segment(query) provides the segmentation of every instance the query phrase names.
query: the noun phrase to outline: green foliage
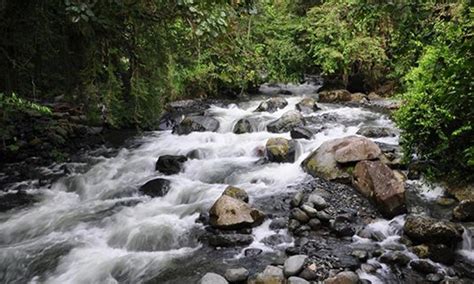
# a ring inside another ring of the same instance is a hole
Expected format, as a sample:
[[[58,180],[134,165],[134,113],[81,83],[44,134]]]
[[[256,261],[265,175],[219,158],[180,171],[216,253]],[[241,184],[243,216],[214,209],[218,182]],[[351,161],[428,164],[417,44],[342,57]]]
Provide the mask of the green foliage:
[[[474,85],[472,80],[474,67],[472,32],[473,28],[472,9],[466,4],[458,4],[450,8],[450,17],[438,20],[434,28],[435,38],[432,44],[425,47],[417,67],[413,68],[405,77],[407,90],[403,95],[404,103],[396,116],[399,127],[403,130],[402,140],[406,155],[417,155],[420,159],[432,162],[434,175],[440,175],[454,179],[460,179],[474,180]]]

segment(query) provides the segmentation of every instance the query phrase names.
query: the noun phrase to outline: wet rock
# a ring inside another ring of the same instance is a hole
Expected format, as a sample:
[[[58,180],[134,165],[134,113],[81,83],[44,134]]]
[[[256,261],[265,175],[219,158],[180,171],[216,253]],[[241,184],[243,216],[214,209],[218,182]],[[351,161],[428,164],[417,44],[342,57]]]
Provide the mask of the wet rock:
[[[290,131],[290,135],[292,139],[306,139],[308,140],[312,138],[313,137],[313,133],[309,128],[305,127],[295,127]]]
[[[429,256],[429,249],[428,245],[422,244],[423,245],[418,245],[411,248],[412,252],[418,256],[418,257],[423,258],[428,258]]]
[[[402,266],[403,266],[407,265],[410,261],[411,260],[409,256],[399,251],[395,251],[395,252],[390,251],[385,253],[380,256],[380,262],[385,263],[392,264],[396,264]]]
[[[244,255],[247,257],[254,257],[260,255],[263,251],[262,249],[254,248],[249,248],[244,251]]]
[[[467,222],[474,221],[474,200],[462,200],[453,210],[453,217],[457,220]]]
[[[302,201],[304,197],[304,194],[301,192],[297,192],[294,196],[290,202],[290,205],[293,207],[298,207],[300,206]]]
[[[237,187],[232,186],[228,186],[224,191],[222,194],[242,201],[247,203],[249,201],[249,197],[246,191]]]
[[[474,200],[474,183],[470,183],[472,184],[458,185],[449,185],[447,188],[448,193],[453,196],[458,200],[460,201],[467,200]]]
[[[316,231],[320,229],[322,224],[321,225],[321,221],[318,219],[314,218],[312,219],[308,222],[308,226],[314,231]]]
[[[368,255],[367,251],[363,250],[355,250],[351,252],[351,255],[358,259],[360,262],[364,262],[368,259]]]
[[[309,217],[302,209],[298,208],[293,208],[290,213],[291,218],[292,218],[302,223],[306,223],[308,222],[310,218]]]
[[[293,128],[303,126],[305,124],[303,116],[297,111],[289,111],[285,113],[284,113],[280,118],[272,122],[267,125],[267,129],[269,132],[276,133],[282,133],[291,131]]]
[[[140,191],[146,195],[153,197],[161,197],[166,195],[170,189],[171,182],[168,180],[160,178],[150,180],[140,187],[139,191]]]
[[[300,225],[301,227],[301,223],[297,220],[293,219],[290,219],[288,223],[288,230],[292,232],[294,232]]]
[[[242,267],[241,268],[227,269],[225,273],[225,277],[230,283],[234,283],[246,281],[249,276],[249,271],[246,269]]]
[[[228,281],[223,277],[215,273],[207,273],[200,279],[199,284],[228,284]]]
[[[331,224],[331,228],[336,235],[340,237],[345,237],[352,236],[355,234],[355,230],[351,223],[347,221],[343,220],[336,220]]]
[[[351,94],[349,91],[345,90],[332,90],[330,91],[323,91],[319,93],[319,102],[326,103],[331,103],[346,102],[351,101]]]
[[[410,263],[411,268],[414,269],[414,270],[424,274],[436,273],[438,270],[437,266],[429,261],[421,259],[416,259],[418,260],[412,260]]]
[[[296,235],[302,237],[307,237],[309,235],[309,231],[311,231],[311,227],[310,227],[307,225],[303,225],[299,227],[294,231],[295,236]]]
[[[291,284],[309,284],[311,283],[306,280],[302,278],[293,276],[288,278],[288,282],[286,283]]]
[[[356,134],[371,138],[388,137],[395,137],[396,133],[390,128],[386,127],[374,126],[364,126],[359,129]]]
[[[443,196],[436,199],[436,204],[437,204],[444,207],[448,207],[453,205],[457,202],[456,201],[454,198],[444,197]]]
[[[453,245],[463,240],[462,239],[463,228],[459,225],[448,221],[435,219],[430,217],[409,215],[406,219],[404,226],[404,233],[411,239],[416,242],[439,243],[449,245]]]
[[[257,118],[247,117],[248,118],[243,118],[237,121],[233,128],[233,133],[238,134],[239,134],[255,132],[259,129],[257,129],[259,121]]]
[[[319,195],[315,193],[311,193],[308,198],[308,202],[312,204],[314,207],[314,208],[318,210],[322,210],[328,207],[329,207],[329,205],[325,199]]]
[[[333,277],[329,278],[324,281],[324,284],[358,284],[359,282],[359,278],[357,274],[351,271],[344,271],[339,273]]]
[[[312,263],[304,268],[302,272],[300,272],[299,277],[300,277],[306,280],[311,281],[317,280],[319,277],[318,273],[317,272],[317,268],[316,264]]]
[[[292,140],[288,140],[284,138],[269,138],[266,144],[266,156],[270,162],[285,163],[291,163],[295,161],[295,142]]]
[[[332,218],[330,214],[329,214],[325,211],[318,211],[317,216],[316,214],[316,218],[317,218],[321,221],[326,223],[330,221]]]
[[[355,166],[353,173],[353,184],[363,195],[373,200],[381,212],[384,216],[390,218],[403,213],[406,212],[405,199],[405,188],[403,183],[398,179],[390,168],[379,161],[361,161]]]
[[[439,282],[442,280],[443,280],[443,276],[441,274],[435,273],[433,274],[429,274],[426,276],[426,280],[430,282],[438,283]]]
[[[317,105],[316,102],[316,100],[312,98],[304,98],[298,103],[295,106],[298,111],[305,113],[311,113],[320,109]]]
[[[302,271],[305,263],[308,258],[306,255],[295,255],[290,257],[285,261],[284,266],[284,275],[287,277],[296,275]]]
[[[272,220],[269,226],[270,229],[275,230],[283,229],[287,227],[287,223],[288,223],[286,218],[277,218]]]
[[[246,234],[212,234],[214,235],[209,235],[208,238],[209,245],[216,247],[222,247],[243,246],[248,245],[252,243],[254,238],[250,235]]]
[[[254,281],[250,281],[247,283],[258,284],[282,284],[285,282],[285,278],[283,274],[283,270],[281,268],[274,266],[270,265],[265,268],[265,270],[261,273],[259,273]]]
[[[155,169],[160,172],[167,175],[171,175],[179,173],[181,170],[183,165],[187,160],[188,159],[184,156],[180,155],[175,156],[173,155],[162,155],[164,156],[160,156],[156,163],[156,165]]]
[[[324,142],[318,149],[310,154],[302,163],[302,167],[306,172],[315,177],[321,177],[330,181],[337,180],[348,181],[350,178],[349,170],[340,163],[345,163],[377,158],[381,153],[380,148],[373,142],[366,138],[354,136],[347,136],[349,137],[339,138]]]
[[[271,112],[271,113],[284,108],[288,105],[288,102],[283,98],[278,97],[274,97],[267,100],[261,103],[260,104],[255,111],[258,112]]]
[[[33,203],[37,200],[36,199],[33,195],[28,194],[23,191],[20,190],[15,193],[9,192],[11,193],[7,193],[0,195],[0,212],[5,212],[12,209],[19,207],[25,206]]]
[[[368,102],[367,96],[363,93],[358,92],[356,93],[352,93],[351,96],[351,102],[361,103],[365,103]]]
[[[258,210],[251,207],[246,203],[240,200],[224,195],[219,198],[210,209],[210,222],[212,226],[222,229],[237,229],[256,226],[262,223],[265,217],[263,213]]]
[[[292,241],[291,237],[286,234],[273,234],[275,235],[271,235],[262,239],[261,242],[268,246],[274,247],[283,243],[289,243]]]
[[[219,121],[214,118],[206,116],[187,116],[176,126],[174,127],[172,132],[173,134],[184,135],[190,134],[192,132],[207,132],[205,131],[216,132],[219,127]]]
[[[449,247],[444,244],[429,244],[428,247],[429,249],[428,258],[436,262],[442,263],[448,265],[452,265],[455,261],[455,254],[452,248]]]

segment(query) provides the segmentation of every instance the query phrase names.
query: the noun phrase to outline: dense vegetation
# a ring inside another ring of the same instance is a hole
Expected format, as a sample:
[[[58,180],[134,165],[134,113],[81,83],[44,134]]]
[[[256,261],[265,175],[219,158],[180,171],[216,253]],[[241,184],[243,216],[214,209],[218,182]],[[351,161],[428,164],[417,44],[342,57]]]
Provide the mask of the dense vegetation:
[[[140,1],[118,0],[93,1],[85,0],[53,0],[19,1],[0,1],[0,93],[4,93],[0,100],[11,102],[13,92],[25,99],[39,103],[64,101],[83,110],[90,123],[104,123],[112,127],[128,127],[153,128],[164,104],[168,101],[180,98],[199,98],[213,96],[234,96],[251,91],[262,82],[301,81],[305,74],[324,74],[328,87],[346,88],[351,91],[376,92],[383,95],[397,95],[405,102],[396,117],[402,130],[405,150],[409,157],[415,153],[420,159],[430,161],[434,173],[462,173],[465,178],[473,178],[474,167],[473,66],[473,9],[467,0],[447,4],[413,1],[368,3],[364,1],[266,0],[201,1],[185,0],[148,0]],[[15,143],[15,131],[6,131],[1,132],[6,145]],[[3,103],[2,113],[12,112],[18,105]]]

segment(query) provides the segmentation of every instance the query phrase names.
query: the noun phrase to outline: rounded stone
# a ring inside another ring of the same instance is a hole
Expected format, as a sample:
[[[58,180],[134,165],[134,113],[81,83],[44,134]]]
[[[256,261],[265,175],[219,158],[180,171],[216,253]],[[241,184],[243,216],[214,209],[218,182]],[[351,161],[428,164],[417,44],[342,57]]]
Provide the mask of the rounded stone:
[[[249,276],[249,271],[246,269],[242,267],[241,268],[227,269],[225,273],[225,277],[230,283],[241,282],[246,281]]]
[[[286,277],[292,276],[296,275],[302,271],[304,267],[304,265],[308,257],[305,255],[295,255],[290,257],[285,261],[284,266],[284,273]]]
[[[218,274],[209,272],[204,275],[199,282],[199,284],[228,284],[228,281],[223,277]]]

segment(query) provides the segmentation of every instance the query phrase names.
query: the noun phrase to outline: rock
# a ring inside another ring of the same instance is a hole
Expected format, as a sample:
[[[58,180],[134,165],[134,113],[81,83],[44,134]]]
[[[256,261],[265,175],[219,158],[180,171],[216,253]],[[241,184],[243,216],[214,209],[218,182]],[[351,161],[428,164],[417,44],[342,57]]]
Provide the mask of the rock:
[[[474,221],[474,199],[472,200],[464,200],[459,203],[453,210],[453,217],[457,220],[461,221],[466,222]]]
[[[436,273],[434,274],[430,274],[426,275],[426,280],[430,282],[439,283],[442,279],[443,281],[443,275]]]
[[[449,247],[444,244],[429,244],[428,247],[428,258],[436,262],[442,263],[448,265],[452,265],[455,261],[455,254],[452,248]]]
[[[276,133],[282,133],[291,131],[293,128],[303,126],[305,124],[303,116],[297,111],[293,111],[293,110],[285,113],[278,119],[272,122],[267,125],[267,129],[269,132]]]
[[[15,193],[11,192],[0,195],[0,212],[5,212],[12,209],[19,207],[25,206],[33,203],[37,200],[36,199],[33,195],[28,194],[23,191],[20,190]]]
[[[381,153],[380,148],[373,142],[366,138],[354,136],[347,136],[349,137],[339,138],[324,142],[317,150],[312,152],[302,163],[302,167],[306,172],[315,177],[321,177],[329,181],[338,180],[348,181],[351,178],[347,168],[345,168],[340,163],[354,162],[369,159],[376,159]]]
[[[309,203],[313,204],[314,208],[315,208],[318,210],[322,210],[328,207],[329,205],[324,198],[319,195],[315,193],[309,195],[308,200]]]
[[[140,191],[146,195],[153,197],[161,197],[166,195],[170,189],[170,181],[165,179],[159,178],[151,180],[150,180],[140,187],[139,191]]]
[[[222,247],[243,246],[248,245],[252,243],[254,238],[250,235],[246,234],[214,234],[208,236],[208,241],[211,246],[218,247]]]
[[[270,162],[285,163],[287,162],[291,163],[295,161],[295,142],[292,140],[288,140],[284,138],[269,138],[266,144],[266,156]]]
[[[292,139],[305,139],[309,140],[313,137],[313,133],[309,128],[305,127],[295,127],[290,131],[290,135]]]
[[[353,236],[355,233],[355,229],[350,222],[343,220],[336,220],[331,224],[331,228],[336,235],[340,237],[346,237]]]
[[[470,183],[472,184],[458,185],[449,185],[447,188],[448,193],[453,196],[458,200],[460,201],[467,200],[474,200],[474,183]]]
[[[225,278],[231,283],[241,282],[246,281],[249,276],[249,271],[246,269],[242,267],[241,268],[227,269],[225,273]]]
[[[210,105],[199,100],[178,100],[180,101],[176,101],[169,103],[165,106],[165,110],[172,113],[188,114],[189,113],[198,113],[202,112],[207,109]]]
[[[320,109],[317,105],[316,102],[316,100],[312,98],[304,98],[298,103],[295,106],[298,111],[305,113],[311,113]]]
[[[200,279],[199,284],[228,284],[228,281],[223,277],[215,273],[207,273]]]
[[[306,280],[311,281],[317,280],[319,277],[318,273],[317,272],[317,267],[315,263],[312,263],[304,268],[302,272],[300,272],[299,277],[300,277]]]
[[[359,282],[359,278],[357,274],[351,271],[345,271],[338,273],[336,276],[329,278],[324,281],[324,284],[358,284]]]
[[[295,255],[290,257],[285,261],[284,266],[284,275],[287,277],[296,275],[302,271],[305,263],[308,257],[305,255]]]
[[[283,229],[287,227],[287,219],[285,218],[277,218],[272,220],[269,226],[270,229],[275,230]]]
[[[267,266],[263,272],[258,274],[255,282],[250,282],[250,281],[247,283],[264,284],[281,284],[285,283],[285,280],[282,269],[275,266],[271,265]]]
[[[437,266],[429,261],[421,259],[416,259],[418,260],[412,260],[410,263],[410,265],[414,270],[424,274],[436,273],[438,270]]]
[[[307,237],[309,235],[309,231],[311,231],[311,227],[310,227],[307,225],[303,225],[299,227],[294,231],[295,236],[296,235],[302,237]]]
[[[358,92],[356,93],[351,94],[351,102],[361,103],[365,103],[368,102],[367,96],[363,93]]]
[[[259,118],[251,117],[247,117],[241,119],[237,121],[233,128],[233,133],[238,134],[249,133],[258,131],[258,124],[260,123],[260,119]]]
[[[247,203],[249,201],[249,197],[246,191],[237,187],[232,186],[228,186],[224,191],[222,194],[223,195],[229,196],[236,199],[240,200]]]
[[[316,216],[319,220],[326,223],[330,221],[332,217],[325,211],[318,211],[317,215]]]
[[[180,155],[175,156],[173,155],[164,155],[159,157],[158,162],[157,160],[155,169],[160,172],[167,175],[171,175],[179,173],[181,170],[183,165],[187,160],[188,159],[184,156]]]
[[[311,206],[307,204],[302,204],[300,208],[311,218],[316,217],[318,211]]]
[[[371,138],[388,137],[395,137],[396,133],[390,128],[386,127],[370,126],[364,126],[359,129],[356,134]]]
[[[262,249],[254,248],[247,248],[249,249],[245,249],[244,254],[247,257],[254,257],[260,255],[263,251]]]
[[[314,218],[308,221],[308,226],[314,231],[319,230],[321,227],[321,221],[318,219]]]
[[[286,107],[289,103],[283,98],[278,97],[274,97],[267,100],[261,103],[260,104],[255,111],[258,112],[274,112],[278,110],[278,109],[282,109]]]
[[[381,100],[382,98],[381,96],[374,92],[370,92],[368,96],[368,98],[370,101],[377,100]]]
[[[304,196],[303,192],[297,192],[294,196],[290,202],[290,205],[293,207],[299,207],[304,197]]]
[[[380,262],[384,263],[393,264],[397,264],[401,266],[403,266],[407,265],[410,261],[411,260],[409,256],[399,251],[395,251],[395,252],[390,251],[385,253],[380,256]]]
[[[308,222],[310,218],[309,217],[304,211],[299,208],[293,208],[290,213],[290,216],[294,219],[302,223],[306,223]]]
[[[448,207],[454,205],[456,202],[457,201],[453,198],[441,196],[436,199],[436,204],[437,204],[444,207]]]
[[[293,276],[288,278],[288,282],[286,283],[291,284],[309,284],[311,283],[306,280],[302,278]]]
[[[363,250],[355,250],[351,252],[351,255],[358,259],[360,262],[364,262],[368,259],[368,255],[367,251]]]
[[[395,175],[391,169],[380,161],[360,161],[355,167],[353,173],[353,184],[363,195],[373,200],[383,215],[388,218],[391,218],[395,216],[406,212],[405,199],[405,189],[404,185]]]
[[[346,102],[351,101],[351,94],[349,91],[345,90],[332,90],[330,91],[323,91],[319,93],[319,102],[326,103],[331,103]]]
[[[462,234],[464,229],[459,225],[448,221],[435,219],[430,217],[409,215],[406,219],[403,229],[405,234],[413,241],[423,243],[423,242],[432,243],[437,243],[449,245],[454,245],[461,241],[462,241]]]
[[[173,134],[184,135],[190,134],[192,132],[208,132],[206,131],[215,132],[219,127],[219,121],[214,118],[206,116],[187,116],[176,126],[174,127],[172,132]]]
[[[423,244],[422,245],[418,245],[411,248],[412,252],[418,256],[420,258],[428,258],[429,256],[429,248],[427,245]]]
[[[292,232],[294,232],[300,225],[301,227],[301,223],[297,220],[293,219],[290,219],[288,223],[288,230]]]
[[[213,205],[210,210],[210,222],[212,226],[222,229],[238,229],[251,227],[259,225],[263,222],[265,215],[257,209],[252,208],[246,203],[240,200],[224,195],[223,195]]]

